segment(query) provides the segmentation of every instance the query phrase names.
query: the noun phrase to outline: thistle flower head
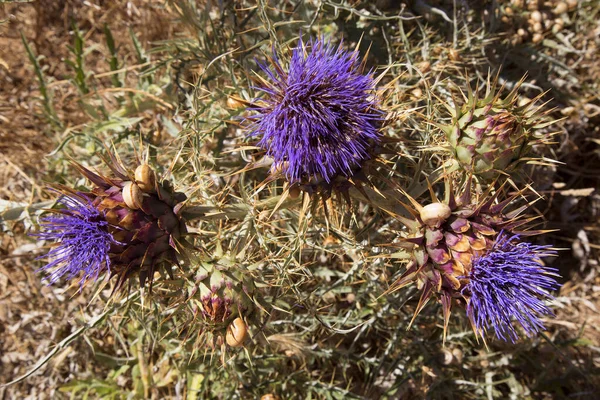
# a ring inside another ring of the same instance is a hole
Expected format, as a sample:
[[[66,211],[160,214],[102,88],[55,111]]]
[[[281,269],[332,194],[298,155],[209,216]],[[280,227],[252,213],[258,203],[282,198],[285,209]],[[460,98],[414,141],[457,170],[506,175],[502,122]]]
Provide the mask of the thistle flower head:
[[[51,260],[42,270],[51,272],[48,278],[50,283],[54,283],[64,276],[71,280],[82,272],[81,284],[88,280],[96,280],[101,273],[110,270],[110,259],[109,254],[111,246],[120,244],[113,237],[109,230],[109,225],[102,213],[98,211],[86,197],[73,194],[71,195],[64,195],[57,201],[66,208],[55,211],[54,215],[42,219],[40,232],[32,234],[42,240],[58,242],[58,246],[53,249],[45,256]]]
[[[463,288],[463,294],[470,299],[467,308],[467,313],[477,331],[482,334],[493,328],[498,338],[515,342],[518,338],[518,332],[513,324],[515,320],[529,336],[545,328],[539,317],[553,314],[550,308],[543,301],[552,298],[549,291],[559,288],[556,279],[556,269],[544,266],[540,258],[557,254],[548,246],[539,246],[520,241],[519,235],[508,236],[502,232],[498,236],[493,247],[473,260],[473,266],[468,277],[470,282]]]
[[[147,164],[141,164],[133,173],[124,168],[114,154],[110,154],[111,160],[106,162],[113,172],[111,177],[99,175],[76,163],[75,167],[95,185],[89,192],[76,192],[67,188],[62,188],[63,198],[59,201],[68,208],[58,212],[58,216],[47,218],[42,225],[43,230],[36,235],[41,239],[57,241],[59,245],[47,255],[53,260],[44,269],[48,270],[58,266],[50,278],[51,283],[66,274],[70,279],[83,269],[84,275],[82,282],[90,279],[95,280],[105,270],[118,280],[114,290],[119,289],[131,276],[137,276],[142,287],[148,281],[151,289],[155,272],[165,267],[167,273],[171,274],[171,267],[179,262],[180,249],[186,244],[184,236],[187,232],[185,222],[178,212],[187,196],[173,190],[170,182],[157,180],[153,171]]]
[[[267,305],[262,300],[261,294],[255,286],[255,281],[258,277],[248,270],[243,258],[239,258],[239,253],[224,251],[220,242],[216,242],[213,249],[204,249],[212,256],[202,259],[196,259],[190,265],[192,273],[186,281],[187,289],[181,292],[182,297],[174,297],[176,305],[187,304],[185,308],[177,307],[182,313],[181,332],[191,336],[196,335],[196,343],[206,345],[212,348],[222,345],[225,338],[230,346],[238,347],[230,342],[229,335],[232,325],[244,329],[239,323],[242,319],[253,324],[260,324],[258,310]],[[256,307],[260,302],[264,306]]]
[[[411,204],[404,204],[405,208],[413,215],[414,219],[396,216],[409,230],[403,232],[403,246],[409,251],[410,259],[405,271],[392,285],[389,291],[394,291],[413,282],[421,289],[421,297],[415,311],[415,316],[422,310],[431,298],[436,297],[441,301],[444,321],[444,338],[447,330],[453,299],[459,299],[459,304],[468,304],[470,316],[477,334],[484,334],[490,325],[495,328],[500,337],[514,339],[514,331],[509,330],[507,323],[513,315],[530,332],[535,332],[540,325],[534,315],[544,313],[543,300],[536,300],[535,294],[543,298],[544,290],[536,291],[535,285],[539,283],[542,289],[549,289],[554,280],[545,273],[551,270],[542,268],[539,258],[554,253],[550,248],[518,243],[518,235],[505,240],[504,232],[525,236],[542,233],[534,230],[522,230],[532,219],[521,214],[528,206],[524,206],[509,211],[510,205],[522,193],[516,193],[498,203],[498,197],[503,191],[488,192],[480,196],[472,192],[472,181],[468,179],[462,192],[454,192],[451,180],[446,179],[445,199],[438,199],[436,195],[432,195],[433,202],[424,206],[408,195]],[[504,297],[499,297],[501,292],[505,291]]]
[[[262,87],[257,88],[267,96],[250,109],[258,113],[249,119],[254,120],[250,136],[262,136],[258,144],[274,161],[273,170],[282,170],[289,183],[299,183],[311,180],[331,182],[337,176],[351,177],[371,156],[372,147],[380,141],[379,127],[384,117],[378,106],[374,92],[376,83],[370,75],[365,75],[357,52],[349,52],[322,39],[312,40],[305,44],[302,39],[292,53],[287,70],[275,56],[270,61],[272,66],[262,65],[269,81],[261,79]]]

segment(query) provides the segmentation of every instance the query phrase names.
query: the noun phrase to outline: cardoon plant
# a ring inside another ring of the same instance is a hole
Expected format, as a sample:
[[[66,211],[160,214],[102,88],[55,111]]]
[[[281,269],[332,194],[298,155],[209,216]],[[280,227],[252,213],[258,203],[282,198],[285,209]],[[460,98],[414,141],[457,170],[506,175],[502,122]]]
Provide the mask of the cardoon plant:
[[[381,136],[379,130],[385,115],[380,108],[375,90],[376,83],[372,76],[364,73],[364,65],[360,60],[357,51],[350,52],[323,39],[311,39],[306,43],[301,40],[294,50],[287,66],[275,56],[269,60],[271,65],[260,65],[268,79],[259,79],[259,90],[266,94],[249,109],[256,113],[248,119],[252,121],[250,136],[260,137],[258,144],[273,161],[272,172],[280,172],[290,183],[310,192],[331,188],[337,180],[353,177],[373,155],[374,147],[380,142]]]
[[[56,214],[42,220],[41,231],[36,234],[40,239],[57,242],[57,246],[46,255],[51,260],[42,270],[51,271],[49,280],[53,283],[63,276],[70,279],[82,273],[82,283],[88,280],[95,280],[105,272],[109,272],[111,277],[117,276],[116,288],[120,288],[130,276],[137,276],[142,286],[148,281],[152,284],[154,273],[164,267],[170,273],[168,266],[177,265],[180,245],[186,232],[185,224],[178,214],[182,202],[186,199],[185,195],[174,191],[168,181],[158,181],[152,169],[146,164],[140,165],[134,173],[128,172],[112,154],[111,161],[107,162],[114,175],[109,177],[99,175],[78,164],[76,168],[96,186],[88,192],[80,192],[65,188],[61,189],[63,196],[58,202],[67,208],[52,211]]]

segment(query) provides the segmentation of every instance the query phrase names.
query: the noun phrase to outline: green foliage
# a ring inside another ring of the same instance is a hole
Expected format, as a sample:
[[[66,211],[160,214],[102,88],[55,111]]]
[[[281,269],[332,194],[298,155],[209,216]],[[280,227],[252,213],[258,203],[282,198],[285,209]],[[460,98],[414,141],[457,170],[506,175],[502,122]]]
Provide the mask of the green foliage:
[[[38,59],[31,48],[24,35],[21,32],[21,38],[29,59],[33,66],[37,77],[43,102],[42,102],[46,117],[55,129],[62,129],[62,123],[59,119],[54,108],[52,100],[52,96],[48,89],[43,71]]]

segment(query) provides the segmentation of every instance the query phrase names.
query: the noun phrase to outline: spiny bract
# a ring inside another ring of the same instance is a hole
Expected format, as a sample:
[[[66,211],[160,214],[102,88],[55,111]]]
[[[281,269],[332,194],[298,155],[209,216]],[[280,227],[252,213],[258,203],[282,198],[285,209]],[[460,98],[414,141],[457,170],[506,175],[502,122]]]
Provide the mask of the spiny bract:
[[[372,155],[373,148],[380,140],[379,128],[385,116],[379,107],[375,91],[375,82],[372,76],[363,74],[363,66],[359,60],[357,51],[350,52],[323,40],[311,40],[305,44],[301,38],[298,46],[294,48],[287,70],[275,56],[269,60],[271,65],[260,65],[267,75],[267,80],[259,78],[261,85],[258,89],[267,95],[249,109],[257,113],[250,118],[252,122],[250,136],[262,136],[258,144],[274,161],[272,171],[281,171],[288,181],[293,184],[331,182],[337,177],[351,177]]]
[[[224,258],[216,262],[203,262],[199,264],[196,274],[196,284],[193,292],[198,293],[201,312],[205,319],[210,322],[216,324],[226,323],[241,314],[246,315],[253,307],[251,299],[254,289],[252,281],[245,278],[241,270],[235,261]]]

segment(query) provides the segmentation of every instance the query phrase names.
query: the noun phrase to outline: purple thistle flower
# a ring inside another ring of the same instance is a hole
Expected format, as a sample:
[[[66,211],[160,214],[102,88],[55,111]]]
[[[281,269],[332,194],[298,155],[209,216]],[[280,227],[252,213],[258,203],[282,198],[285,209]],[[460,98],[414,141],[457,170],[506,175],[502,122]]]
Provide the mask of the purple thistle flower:
[[[548,292],[558,288],[556,269],[544,266],[540,258],[556,255],[556,251],[549,246],[534,245],[520,241],[519,235],[509,236],[500,232],[493,247],[485,254],[473,260],[473,267],[468,277],[470,281],[462,291],[470,296],[467,313],[478,332],[482,334],[493,327],[497,337],[505,341],[509,340],[514,343],[518,338],[518,333],[512,322],[514,320],[522,327],[528,337],[544,329],[540,316],[547,315],[554,316],[552,310],[543,303],[547,300],[554,298]]]
[[[50,258],[50,262],[39,270],[51,271],[48,281],[53,284],[66,274],[67,279],[71,279],[83,271],[82,284],[89,279],[96,280],[102,272],[110,270],[110,263],[109,252],[112,244],[119,244],[108,230],[109,224],[102,215],[85,196],[65,195],[58,200],[66,209],[54,210],[55,215],[47,217],[41,220],[41,231],[33,234],[41,240],[56,241],[59,245],[40,258]]]
[[[352,176],[371,155],[371,148],[380,141],[379,127],[385,116],[379,108],[374,94],[375,83],[371,75],[363,75],[358,53],[345,51],[340,44],[337,48],[328,41],[311,39],[306,45],[301,38],[298,46],[294,48],[287,72],[275,55],[271,61],[272,69],[265,65],[260,65],[270,82],[262,81],[265,86],[257,89],[266,93],[266,98],[250,109],[259,113],[249,118],[254,121],[250,136],[263,135],[258,145],[266,150],[267,155],[274,159],[273,169],[281,168],[289,182],[295,183],[312,178],[331,182],[337,175]]]

